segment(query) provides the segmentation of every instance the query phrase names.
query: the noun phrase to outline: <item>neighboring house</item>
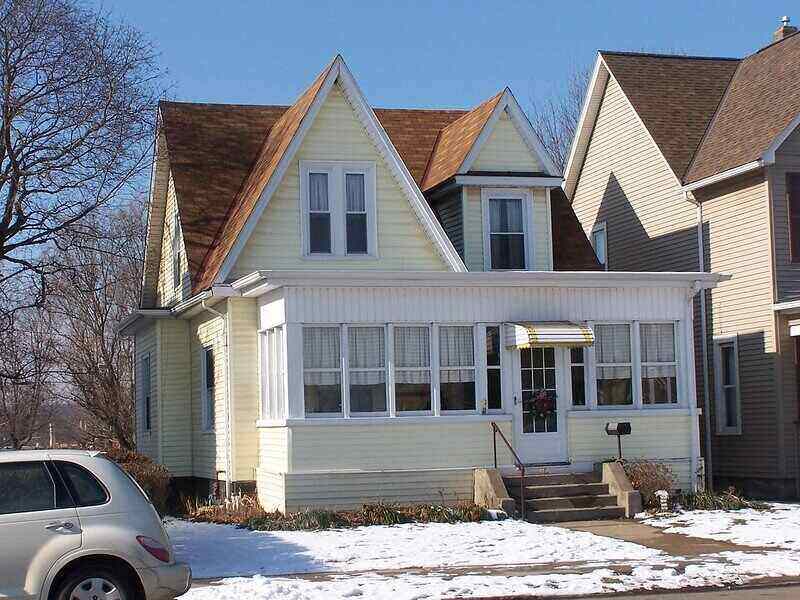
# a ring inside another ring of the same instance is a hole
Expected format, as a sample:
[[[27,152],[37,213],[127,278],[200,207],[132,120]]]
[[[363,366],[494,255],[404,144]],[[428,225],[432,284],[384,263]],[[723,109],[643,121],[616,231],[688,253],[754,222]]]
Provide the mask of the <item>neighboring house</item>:
[[[136,337],[137,446],[187,484],[255,486],[265,507],[288,510],[312,506],[345,507],[376,499],[405,502],[472,499],[473,469],[494,464],[492,422],[497,424],[525,462],[581,472],[616,454],[616,440],[604,432],[606,421],[630,420],[634,431],[623,444],[627,454],[671,462],[684,489],[694,486],[699,456],[692,336],[692,296],[721,278],[707,273],[639,274],[602,272],[560,187],[563,180],[550,163],[513,95],[506,89],[473,110],[371,109],[341,57],[335,59],[291,107],[162,103],[150,201],[142,302],[123,329]],[[554,406],[531,401],[537,389],[558,394]],[[500,466],[512,467],[511,456],[497,439]]]
[[[608,269],[615,271],[707,271],[733,274],[732,279],[705,293],[706,353],[698,317],[698,397],[707,392],[706,426],[717,486],[734,485],[752,494],[786,496],[798,494],[798,383],[799,329],[792,327],[800,309],[800,39],[786,21],[776,33],[772,44],[741,60],[733,59],[610,52],[599,52],[565,175],[565,191],[587,235],[591,237]]]

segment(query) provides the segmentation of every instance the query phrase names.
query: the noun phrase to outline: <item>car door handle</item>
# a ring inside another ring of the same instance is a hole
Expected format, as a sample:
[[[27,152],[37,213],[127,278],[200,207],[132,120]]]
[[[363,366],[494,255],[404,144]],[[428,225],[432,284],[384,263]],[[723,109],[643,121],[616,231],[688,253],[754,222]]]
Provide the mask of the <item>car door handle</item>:
[[[62,522],[54,522],[49,524],[44,527],[47,529],[53,531],[57,530],[62,529],[69,531],[73,530],[74,526],[73,522],[67,521]]]

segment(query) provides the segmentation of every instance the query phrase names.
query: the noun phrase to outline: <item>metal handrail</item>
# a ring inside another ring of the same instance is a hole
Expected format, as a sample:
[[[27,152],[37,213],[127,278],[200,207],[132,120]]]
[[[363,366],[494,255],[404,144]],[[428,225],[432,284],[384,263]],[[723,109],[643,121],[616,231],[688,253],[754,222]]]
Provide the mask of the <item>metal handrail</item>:
[[[525,520],[526,503],[525,494],[525,466],[520,458],[495,421],[490,423],[493,433],[494,468],[498,470],[497,449],[497,434],[499,434],[503,442],[511,453],[514,460],[515,466],[520,473],[520,511],[522,520]]]

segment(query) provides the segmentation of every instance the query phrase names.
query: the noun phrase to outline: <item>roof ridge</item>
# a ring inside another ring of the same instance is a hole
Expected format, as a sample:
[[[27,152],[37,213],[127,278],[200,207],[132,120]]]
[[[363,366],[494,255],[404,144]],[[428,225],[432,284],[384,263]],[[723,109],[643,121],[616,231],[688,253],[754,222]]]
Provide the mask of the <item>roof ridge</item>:
[[[402,107],[372,107],[373,110],[390,111],[404,111],[408,112],[412,111],[427,112],[451,112],[466,113],[471,112],[472,109],[466,108],[424,108]]]
[[[177,101],[171,100],[160,100],[158,105],[177,105],[203,107],[236,108],[288,108],[293,105],[275,104],[251,104],[208,102]]]
[[[686,55],[662,53],[635,52],[630,51],[599,50],[599,54],[609,54],[623,56],[633,56],[672,59],[708,60],[723,61],[740,61],[744,58],[732,57],[709,56],[693,55]]]
[[[798,35],[800,31],[796,31],[796,32],[789,34],[778,40],[775,40],[764,46],[752,53],[746,56],[745,58],[749,58],[757,55],[765,51],[770,49],[779,44]]]

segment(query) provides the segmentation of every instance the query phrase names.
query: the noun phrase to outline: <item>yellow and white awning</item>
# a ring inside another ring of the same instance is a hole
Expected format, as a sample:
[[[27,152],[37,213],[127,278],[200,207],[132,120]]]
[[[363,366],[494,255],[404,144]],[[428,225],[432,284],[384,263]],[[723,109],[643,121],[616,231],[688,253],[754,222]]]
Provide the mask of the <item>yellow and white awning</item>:
[[[506,323],[505,328],[506,346],[520,348],[551,347],[586,347],[594,345],[594,333],[590,326],[585,324],[561,321],[551,321],[549,322],[526,322]]]

